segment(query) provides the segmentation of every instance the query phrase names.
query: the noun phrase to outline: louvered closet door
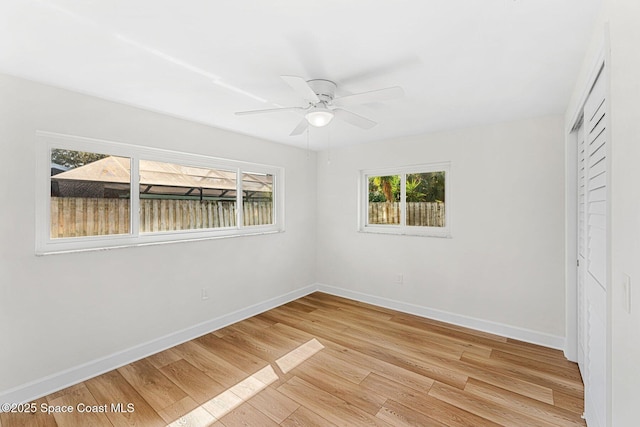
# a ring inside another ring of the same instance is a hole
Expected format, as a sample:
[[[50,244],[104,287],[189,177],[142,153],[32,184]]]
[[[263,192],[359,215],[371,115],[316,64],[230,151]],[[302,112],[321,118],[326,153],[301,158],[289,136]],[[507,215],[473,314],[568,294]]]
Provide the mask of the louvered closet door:
[[[596,82],[588,98],[584,108],[584,121],[586,144],[585,162],[586,164],[585,187],[586,201],[585,210],[586,264],[585,284],[586,298],[586,340],[585,363],[586,370],[585,387],[585,414],[590,427],[606,426],[606,381],[607,297],[607,194],[608,172],[607,168],[608,134],[606,126],[608,117],[604,79],[600,76]]]
[[[587,317],[586,287],[585,283],[586,269],[586,142],[583,122],[577,131],[578,138],[577,149],[577,168],[578,176],[577,183],[578,187],[577,191],[578,199],[578,216],[577,220],[578,228],[577,239],[578,264],[577,279],[577,309],[578,317],[577,321],[578,331],[578,362],[583,378],[586,378],[585,367],[585,356],[587,339],[586,330]]]

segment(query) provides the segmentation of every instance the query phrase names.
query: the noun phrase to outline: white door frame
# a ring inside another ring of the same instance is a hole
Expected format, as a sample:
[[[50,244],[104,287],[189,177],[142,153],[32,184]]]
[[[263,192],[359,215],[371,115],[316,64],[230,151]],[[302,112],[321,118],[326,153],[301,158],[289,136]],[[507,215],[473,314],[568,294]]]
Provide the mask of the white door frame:
[[[565,312],[565,344],[564,353],[566,358],[574,362],[578,362],[578,315],[577,290],[578,284],[577,269],[578,251],[577,242],[578,238],[577,185],[578,178],[577,161],[578,137],[574,127],[577,123],[573,122],[570,129],[566,131],[565,140],[565,215],[565,288],[566,307]]]
[[[565,227],[565,263],[566,327],[565,356],[570,360],[578,362],[578,283],[577,271],[578,249],[578,214],[577,210],[578,200],[577,188],[578,174],[577,162],[578,136],[576,131],[583,112],[586,100],[599,75],[600,70],[604,70],[601,78],[605,78],[606,90],[609,94],[610,80],[610,55],[608,31],[606,30],[596,57],[584,83],[581,95],[574,104],[575,111],[570,111],[571,115],[565,123]],[[606,310],[607,314],[606,325],[606,360],[606,400],[605,404],[607,417],[604,421],[607,426],[611,426],[611,401],[612,397],[611,376],[611,290],[607,293]],[[607,209],[607,236],[606,247],[607,253],[611,255],[611,209],[610,204]],[[611,258],[608,254],[606,281],[611,284]],[[611,145],[609,144],[607,156],[607,169],[611,171]],[[609,112],[606,125],[611,136],[611,120]],[[607,103],[610,98],[607,94]],[[607,188],[609,195],[611,189]]]
[[[598,56],[592,67],[576,108],[573,112],[565,130],[565,296],[566,300],[565,317],[565,345],[564,352],[566,358],[577,363],[578,358],[577,287],[578,234],[577,209],[577,182],[578,178],[577,163],[578,136],[576,131],[580,121],[586,100],[603,66],[606,66],[605,59],[605,49],[603,44]]]

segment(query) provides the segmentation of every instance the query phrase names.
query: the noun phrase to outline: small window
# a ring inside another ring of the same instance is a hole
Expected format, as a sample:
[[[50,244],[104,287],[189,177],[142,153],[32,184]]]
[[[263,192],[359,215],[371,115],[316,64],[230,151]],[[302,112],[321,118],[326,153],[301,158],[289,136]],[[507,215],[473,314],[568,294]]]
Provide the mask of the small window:
[[[257,173],[243,173],[242,178],[243,206],[243,222],[244,226],[270,225],[273,224],[273,188],[274,176],[270,174]]]
[[[36,225],[36,253],[41,254],[203,239],[284,231],[283,168],[97,140],[43,132],[38,132],[39,149],[37,158]]]
[[[383,176],[372,176],[368,177],[369,192],[368,209],[368,224],[389,224],[400,225],[401,212],[400,201],[401,193],[400,189],[401,179],[401,175],[387,175]]]
[[[361,175],[363,198],[363,205],[361,209],[360,226],[361,231],[395,234],[403,234],[450,237],[450,196],[449,191],[450,163],[439,163],[378,171],[362,171]]]
[[[434,171],[436,172],[418,173],[406,174],[406,208],[407,212],[406,221],[406,226],[433,227],[446,227],[445,196],[445,171]]]

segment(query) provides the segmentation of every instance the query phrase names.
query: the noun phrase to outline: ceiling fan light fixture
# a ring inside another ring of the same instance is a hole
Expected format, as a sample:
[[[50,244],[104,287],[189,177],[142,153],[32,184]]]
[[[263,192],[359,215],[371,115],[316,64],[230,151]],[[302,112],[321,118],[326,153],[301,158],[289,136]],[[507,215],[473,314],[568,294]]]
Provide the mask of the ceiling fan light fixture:
[[[304,116],[312,126],[318,127],[322,127],[328,125],[334,117],[334,113],[326,107],[314,107]]]

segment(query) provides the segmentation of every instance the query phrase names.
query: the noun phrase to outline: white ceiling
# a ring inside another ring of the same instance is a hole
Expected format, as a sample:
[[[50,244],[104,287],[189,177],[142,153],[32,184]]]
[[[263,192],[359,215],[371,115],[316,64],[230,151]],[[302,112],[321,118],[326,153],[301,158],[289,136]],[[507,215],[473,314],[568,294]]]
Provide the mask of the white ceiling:
[[[402,99],[352,107],[352,111],[380,122],[374,129],[363,130],[335,120],[327,129],[311,128],[311,148],[349,144],[564,112],[582,59],[601,0],[224,0],[0,0],[0,72],[19,76],[282,143],[306,147],[307,135],[288,136],[301,118],[295,111],[256,116],[235,116],[234,111],[306,105],[278,76],[287,75],[334,80],[338,85],[338,96],[398,85],[407,93]]]

